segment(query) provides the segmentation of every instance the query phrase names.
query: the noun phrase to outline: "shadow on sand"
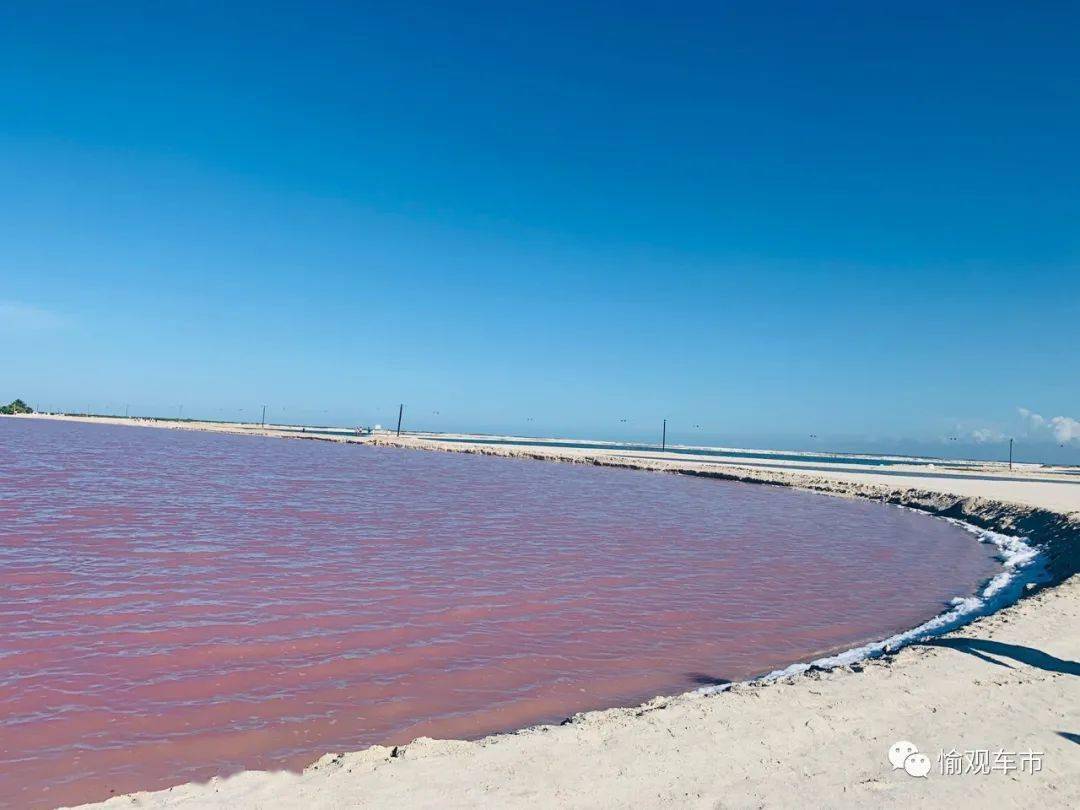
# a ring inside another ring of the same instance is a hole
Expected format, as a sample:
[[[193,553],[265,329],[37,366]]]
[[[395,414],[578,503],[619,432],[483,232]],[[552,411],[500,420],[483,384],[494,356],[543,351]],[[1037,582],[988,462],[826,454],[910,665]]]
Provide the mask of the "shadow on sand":
[[[1080,663],[1061,659],[1033,648],[976,638],[960,638],[933,639],[920,643],[924,646],[946,647],[970,654],[989,663],[1008,668],[1014,667],[999,658],[1007,658],[1045,671],[1073,675],[1080,675]]]
[[[700,686],[717,686],[731,684],[730,680],[719,678],[702,673],[687,673],[686,677],[693,683]]]

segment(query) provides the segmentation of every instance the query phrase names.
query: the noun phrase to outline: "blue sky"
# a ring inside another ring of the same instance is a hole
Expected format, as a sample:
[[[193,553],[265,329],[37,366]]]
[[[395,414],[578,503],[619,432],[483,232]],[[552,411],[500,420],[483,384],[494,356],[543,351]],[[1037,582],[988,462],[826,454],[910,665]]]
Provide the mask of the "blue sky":
[[[282,420],[349,424],[391,421],[403,400],[413,427],[639,439],[652,437],[665,416],[674,441],[1000,455],[1004,436],[1019,436],[1028,456],[1080,463],[1080,427],[1066,421],[1080,417],[1080,227],[1080,57],[1074,44],[1080,13],[1075,4],[860,3],[540,4],[204,4],[14,2],[0,10],[0,364],[0,396],[55,407],[151,413],[250,418],[264,402]]]

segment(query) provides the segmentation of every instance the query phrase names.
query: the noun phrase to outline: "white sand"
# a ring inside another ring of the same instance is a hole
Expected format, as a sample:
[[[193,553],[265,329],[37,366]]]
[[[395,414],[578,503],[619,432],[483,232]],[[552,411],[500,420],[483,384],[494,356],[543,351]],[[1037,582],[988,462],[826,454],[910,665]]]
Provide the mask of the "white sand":
[[[397,751],[377,746],[357,753],[325,756],[301,774],[250,772],[158,792],[116,797],[98,807],[230,808],[459,807],[846,807],[851,806],[1080,807],[1080,602],[1080,581],[1074,577],[945,637],[945,646],[911,646],[883,659],[760,685],[744,684],[713,696],[691,695],[656,699],[643,707],[587,713],[564,725],[534,728],[473,742],[419,740]],[[680,470],[891,500],[1015,531],[1055,537],[1056,566],[1072,571],[1080,535],[1080,488],[1065,475],[1023,469],[1010,473],[996,465],[975,465],[963,474],[897,467],[860,469],[824,464],[813,470],[750,466],[750,460],[710,461],[602,451],[465,445],[381,436],[373,441],[416,447]],[[1000,772],[942,775],[937,756],[955,749],[963,762],[965,752],[999,752]],[[891,768],[885,756],[890,744],[908,739],[931,758],[932,770],[923,780]],[[1008,754],[1040,753],[1041,771],[1021,774]],[[236,426],[197,426],[201,429],[237,431]]]

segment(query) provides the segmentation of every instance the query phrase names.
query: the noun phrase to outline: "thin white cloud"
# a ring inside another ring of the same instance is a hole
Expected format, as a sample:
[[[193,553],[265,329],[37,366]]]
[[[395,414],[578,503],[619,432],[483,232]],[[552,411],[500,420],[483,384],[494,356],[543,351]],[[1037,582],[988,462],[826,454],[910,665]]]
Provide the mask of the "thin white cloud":
[[[999,443],[1008,439],[1002,431],[991,428],[980,428],[970,431],[969,436],[970,440],[977,444],[982,444]]]
[[[0,301],[0,329],[6,332],[23,332],[52,330],[65,325],[65,319],[57,312],[31,304],[15,301]]]
[[[1038,437],[1052,437],[1061,444],[1072,443],[1080,443],[1080,420],[1065,416],[1045,417],[1026,408],[1017,408],[1029,434]]]

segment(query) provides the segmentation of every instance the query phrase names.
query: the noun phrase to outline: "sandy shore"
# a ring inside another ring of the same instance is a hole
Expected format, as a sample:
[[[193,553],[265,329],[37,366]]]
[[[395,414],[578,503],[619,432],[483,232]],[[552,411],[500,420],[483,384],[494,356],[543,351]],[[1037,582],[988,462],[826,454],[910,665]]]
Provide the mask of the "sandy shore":
[[[658,698],[641,707],[586,713],[558,726],[542,726],[472,742],[419,740],[398,749],[375,746],[362,752],[326,755],[302,774],[250,772],[162,791],[113,798],[98,807],[571,807],[920,806],[1079,806],[1080,800],[1080,582],[1075,575],[1080,548],[1080,486],[1065,472],[975,464],[940,470],[905,464],[853,469],[854,465],[741,458],[671,457],[663,453],[447,443],[433,438],[380,436],[355,440],[432,450],[450,450],[669,471],[799,487],[838,495],[879,498],[1028,538],[1043,548],[1057,584],[933,642],[910,646],[879,659],[766,683],[740,684],[718,694]],[[898,740],[911,741],[930,759],[928,777],[916,778],[888,764],[887,749]],[[155,423],[161,426],[282,435],[279,431],[202,423]],[[964,773],[942,773],[951,764]]]

